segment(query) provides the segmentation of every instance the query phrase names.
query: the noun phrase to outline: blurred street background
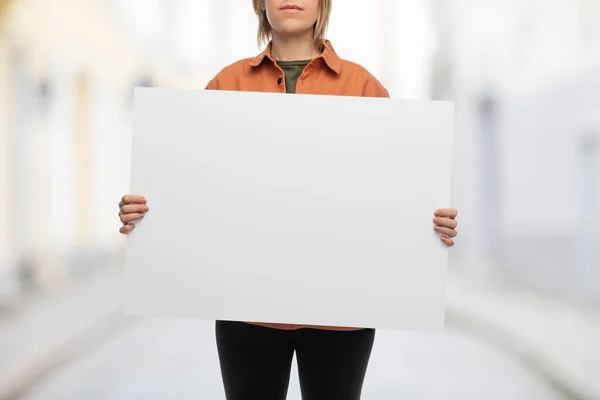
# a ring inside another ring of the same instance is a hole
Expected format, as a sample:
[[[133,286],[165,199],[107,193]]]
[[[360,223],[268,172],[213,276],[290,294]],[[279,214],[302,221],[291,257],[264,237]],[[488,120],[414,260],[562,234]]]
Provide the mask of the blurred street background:
[[[450,251],[447,329],[437,334],[379,331],[363,394],[365,399],[488,399],[509,400],[600,399],[600,0],[334,0],[329,37],[341,57],[360,63],[382,81],[393,97],[455,101],[457,114],[452,206],[460,209],[458,245]],[[124,238],[119,235],[118,202],[128,189],[133,87],[138,86],[201,88],[226,64],[257,54],[256,20],[249,0],[0,0],[0,399],[224,399],[214,340],[214,323],[204,321],[125,318],[121,312]],[[292,376],[289,399],[300,399],[297,375]]]

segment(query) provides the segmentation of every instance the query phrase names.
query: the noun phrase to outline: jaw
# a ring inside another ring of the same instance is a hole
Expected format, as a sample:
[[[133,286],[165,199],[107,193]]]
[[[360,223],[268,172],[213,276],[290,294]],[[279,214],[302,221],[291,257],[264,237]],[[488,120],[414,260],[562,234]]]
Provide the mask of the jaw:
[[[280,21],[276,29],[275,28],[273,34],[278,36],[282,39],[290,39],[294,38],[299,39],[303,38],[305,39],[312,38],[314,28],[314,24],[309,24],[305,21],[295,18],[287,18],[284,20]]]

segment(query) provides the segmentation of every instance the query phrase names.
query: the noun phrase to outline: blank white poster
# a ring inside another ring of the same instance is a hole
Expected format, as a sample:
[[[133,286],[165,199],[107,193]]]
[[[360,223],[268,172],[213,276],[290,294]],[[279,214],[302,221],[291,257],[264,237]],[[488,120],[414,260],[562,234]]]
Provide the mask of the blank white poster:
[[[444,325],[445,289],[448,249],[433,230],[433,214],[436,209],[450,207],[452,148],[454,129],[454,107],[450,102],[194,90],[136,88],[130,193],[146,196],[150,210],[128,237],[126,263],[126,313],[132,315],[179,317],[198,317],[203,319],[420,330],[439,329]]]

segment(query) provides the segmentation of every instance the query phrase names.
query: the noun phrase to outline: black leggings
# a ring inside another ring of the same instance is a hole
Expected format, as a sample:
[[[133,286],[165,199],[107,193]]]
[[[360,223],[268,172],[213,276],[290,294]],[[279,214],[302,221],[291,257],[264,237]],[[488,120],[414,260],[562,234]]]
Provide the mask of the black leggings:
[[[216,328],[217,344],[224,386],[227,400],[286,400],[293,356],[295,350],[298,363],[298,370],[303,400],[359,400],[376,332],[370,328],[357,331],[329,331],[313,329],[305,329],[286,331],[238,322],[229,322],[217,321]]]

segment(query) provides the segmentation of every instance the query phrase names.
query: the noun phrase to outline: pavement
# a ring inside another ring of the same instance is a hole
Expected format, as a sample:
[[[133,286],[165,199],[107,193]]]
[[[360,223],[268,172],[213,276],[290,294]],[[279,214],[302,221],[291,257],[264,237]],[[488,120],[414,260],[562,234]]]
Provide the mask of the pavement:
[[[73,282],[58,292],[41,294],[22,305],[13,313],[3,314],[0,318],[0,400],[16,398],[34,383],[42,379],[58,366],[76,357],[95,343],[110,335],[110,330],[119,328],[113,323],[120,315],[122,286],[121,268],[111,267],[95,271],[93,275]]]
[[[584,310],[577,306],[532,292],[500,289],[472,281],[453,273],[449,278],[447,290],[448,307],[446,331],[438,335],[390,332],[381,331],[378,335],[369,374],[372,384],[365,387],[365,398],[398,398],[399,394],[418,399],[563,399],[600,400],[600,310]],[[162,398],[174,398],[167,395],[176,387],[183,393],[202,395],[198,398],[222,398],[216,363],[212,325],[201,321],[166,321],[126,318],[121,314],[122,294],[122,271],[118,266],[95,271],[93,278],[73,283],[63,292],[33,299],[16,314],[0,317],[0,399],[99,399]],[[298,398],[298,387],[291,384],[290,399]],[[202,371],[200,376],[189,371]]]
[[[556,388],[570,398],[586,400],[600,400],[600,308],[585,308],[581,305],[537,292],[494,285],[485,280],[474,281],[455,274],[449,277],[447,288],[449,319],[454,318],[462,328],[503,348],[521,359],[552,383]]]
[[[224,399],[215,342],[213,321],[187,320],[144,319],[60,369],[25,394],[23,400],[70,400],[193,399]],[[519,362],[503,351],[454,329],[449,329],[443,332],[418,332],[378,331],[363,391],[362,400],[410,399],[433,400],[560,400],[564,398]],[[301,400],[297,367],[294,363],[287,400]]]

